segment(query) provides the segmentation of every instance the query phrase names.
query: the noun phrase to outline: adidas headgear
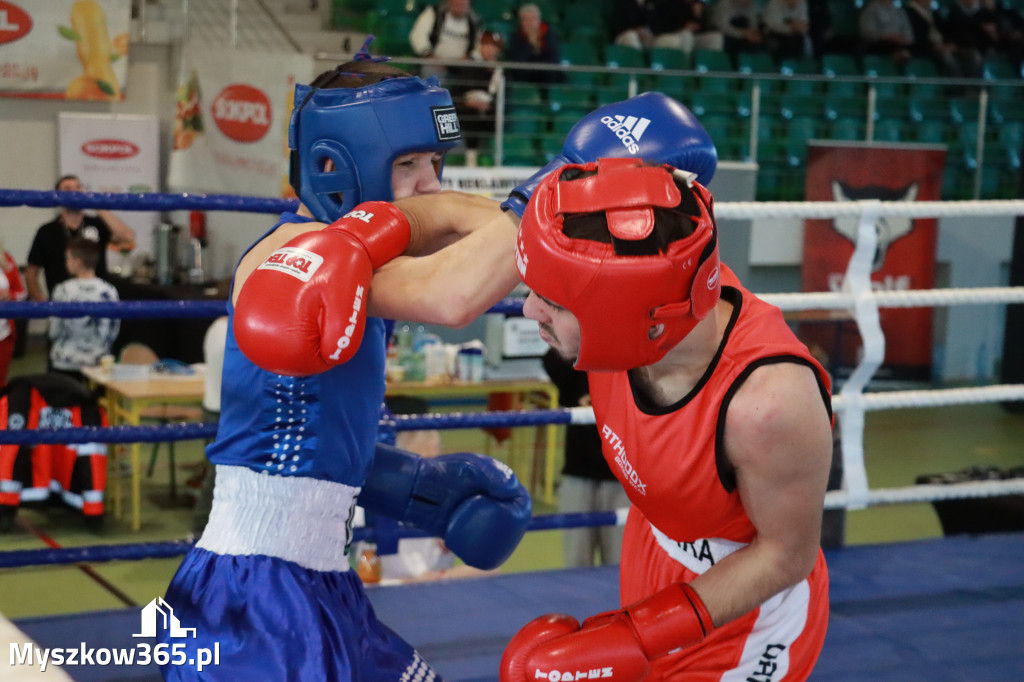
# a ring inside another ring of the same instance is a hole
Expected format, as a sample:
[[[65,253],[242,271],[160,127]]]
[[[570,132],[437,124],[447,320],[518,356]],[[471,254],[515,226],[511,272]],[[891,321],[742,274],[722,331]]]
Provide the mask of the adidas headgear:
[[[668,166],[646,166],[638,159],[602,159],[595,163],[565,166],[547,175],[534,193],[521,222],[517,243],[517,263],[522,279],[535,293],[574,313],[580,325],[580,346],[575,368],[582,370],[626,370],[657,362],[707,315],[720,298],[720,265],[711,194],[698,183],[687,184],[682,173]],[[567,236],[563,230],[566,215],[605,212],[611,241],[634,242],[648,238],[654,229],[654,206],[679,211],[692,204],[697,210],[684,216],[694,223],[693,234],[669,243],[664,252],[639,255],[616,255],[613,244]],[[598,173],[570,180],[562,178],[570,168]],[[653,340],[649,336],[652,325],[664,324],[664,331]],[[692,192],[694,201],[683,201],[682,192]]]
[[[460,125],[450,95],[434,77],[423,79],[410,76],[392,78],[360,88],[315,88],[304,85],[296,86],[289,130],[291,157],[290,181],[299,198],[318,221],[331,223],[363,201],[374,200],[393,201],[392,165],[397,157],[411,152],[448,151],[461,141]],[[327,159],[333,162],[333,170],[324,170]],[[440,178],[442,162],[437,171]]]

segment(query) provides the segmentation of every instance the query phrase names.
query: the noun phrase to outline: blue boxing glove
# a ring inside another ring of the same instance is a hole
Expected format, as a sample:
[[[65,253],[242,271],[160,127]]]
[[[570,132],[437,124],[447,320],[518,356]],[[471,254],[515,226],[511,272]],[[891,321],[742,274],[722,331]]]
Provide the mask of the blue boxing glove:
[[[502,204],[502,208],[513,212],[521,218],[534,189],[549,172],[569,163],[586,163],[609,157],[634,157],[665,164],[696,174],[698,182],[706,186],[713,177],[717,164],[717,153],[712,140],[695,116],[681,103],[659,92],[647,92],[624,101],[606,105],[583,117],[566,136],[562,152],[522,184],[516,187]]]
[[[498,567],[511,555],[524,535],[532,513],[530,495],[507,466],[489,457],[472,453],[447,454],[431,458],[422,457],[384,444],[377,444],[374,462],[356,502],[369,511],[389,517],[443,539],[448,548],[468,565],[487,570]]]

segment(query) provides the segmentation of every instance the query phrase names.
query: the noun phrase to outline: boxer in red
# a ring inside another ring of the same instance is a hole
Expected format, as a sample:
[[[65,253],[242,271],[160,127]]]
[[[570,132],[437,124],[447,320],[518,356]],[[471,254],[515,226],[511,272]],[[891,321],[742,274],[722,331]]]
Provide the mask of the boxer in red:
[[[579,623],[569,615],[551,614],[528,623],[510,642],[502,659],[501,682],[586,679],[769,682],[806,680],[823,645],[828,617],[828,578],[818,539],[832,450],[830,388],[827,374],[789,330],[779,310],[752,295],[719,260],[712,196],[690,173],[633,159],[602,159],[596,163],[564,166],[539,183],[525,211],[517,243],[517,265],[531,291],[523,313],[539,322],[542,337],[587,376],[605,456],[633,502],[626,526],[620,570],[621,610],[600,614]]]

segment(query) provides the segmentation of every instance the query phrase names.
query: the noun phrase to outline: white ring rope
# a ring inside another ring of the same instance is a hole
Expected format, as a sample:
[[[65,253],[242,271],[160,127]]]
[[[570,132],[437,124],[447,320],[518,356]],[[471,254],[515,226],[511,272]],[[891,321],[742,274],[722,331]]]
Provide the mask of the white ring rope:
[[[842,202],[716,202],[714,211],[717,219],[736,219],[794,217],[813,219],[824,219],[847,216],[861,216],[864,204],[878,204],[878,214],[916,218],[935,218],[951,216],[1009,216],[1024,215],[1024,200],[956,201],[915,201],[911,202],[862,200]]]
[[[875,291],[871,294],[880,308],[930,307],[960,305],[973,305],[987,303],[1024,303],[1024,287],[981,287],[977,288],[961,288],[895,291]],[[758,294],[761,298],[785,311],[812,310],[845,310],[851,308],[856,299],[853,295],[839,292],[810,292],[808,293],[780,293]],[[837,317],[837,322],[843,318]]]
[[[874,291],[870,277],[877,236],[874,225],[880,215],[928,218],[955,216],[1024,216],[1024,200],[978,201],[885,202],[874,200],[840,202],[723,202],[716,204],[715,212],[718,219],[743,219],[792,217],[808,219],[859,218],[856,244],[845,274],[843,292],[761,293],[763,299],[785,311],[814,310],[845,311],[834,316],[837,322],[855,321],[863,343],[860,362],[832,402],[834,412],[840,416],[845,489],[827,493],[826,508],[857,509],[875,505],[911,503],[949,499],[1024,494],[1024,479],[871,489],[868,484],[863,445],[865,415],[867,411],[1015,401],[1024,401],[1024,383],[948,389],[866,392],[870,380],[884,359],[885,343],[878,309],[964,305],[1024,303],[1024,287],[994,287],[900,291]],[[595,424],[595,417],[590,406],[570,409],[570,424]]]

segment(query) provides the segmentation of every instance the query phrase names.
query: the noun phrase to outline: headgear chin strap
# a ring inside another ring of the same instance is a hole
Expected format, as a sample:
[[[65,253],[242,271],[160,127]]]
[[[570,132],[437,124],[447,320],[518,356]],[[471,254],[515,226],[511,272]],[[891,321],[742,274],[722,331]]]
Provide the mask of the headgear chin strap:
[[[522,220],[517,241],[517,262],[522,279],[534,292],[572,312],[580,324],[580,350],[574,367],[588,371],[621,371],[655,363],[690,332],[720,300],[720,264],[710,192],[696,182],[680,189],[669,166],[645,167],[640,159],[602,159],[595,163],[566,166],[548,175],[535,191]],[[693,191],[698,213],[692,217],[694,233],[670,243],[664,252],[640,255],[616,255],[613,244],[566,236],[563,230],[564,215],[605,212],[610,232],[616,240],[635,241],[648,237],[654,229],[654,207],[677,209],[684,191]],[[561,179],[566,170],[573,168],[598,174],[572,180]],[[649,336],[653,325],[664,324],[664,331],[653,340]]]
[[[318,221],[331,223],[363,201],[375,200],[390,201],[394,199],[392,187],[392,163],[401,155],[413,152],[446,152],[459,144],[461,137],[460,125],[450,95],[434,77],[423,79],[409,76],[393,78],[360,88],[337,88],[321,89],[303,85],[296,86],[289,130],[291,154],[290,181],[299,198]],[[327,160],[332,161],[333,169],[325,170]]]

